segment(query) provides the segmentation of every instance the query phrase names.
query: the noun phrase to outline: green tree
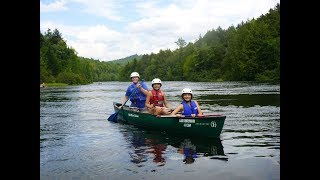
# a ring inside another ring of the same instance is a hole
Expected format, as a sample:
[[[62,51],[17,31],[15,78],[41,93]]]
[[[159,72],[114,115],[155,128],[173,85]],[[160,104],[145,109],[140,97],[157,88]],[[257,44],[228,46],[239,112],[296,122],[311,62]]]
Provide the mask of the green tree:
[[[175,43],[179,46],[180,50],[181,49],[184,47],[185,47],[186,43],[187,44],[185,40],[180,37]]]

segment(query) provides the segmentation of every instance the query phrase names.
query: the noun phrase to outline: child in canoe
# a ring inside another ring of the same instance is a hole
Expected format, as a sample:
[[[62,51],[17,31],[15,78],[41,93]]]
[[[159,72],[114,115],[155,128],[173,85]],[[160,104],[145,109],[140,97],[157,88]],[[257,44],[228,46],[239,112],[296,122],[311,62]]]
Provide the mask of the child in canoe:
[[[160,89],[162,85],[162,83],[160,79],[158,78],[156,78],[152,80],[152,88],[154,88],[150,91],[148,93],[146,100],[146,104],[145,104],[148,109],[148,112],[155,115],[166,115],[170,114],[170,111],[171,107],[167,102],[166,98],[166,94],[161,90]]]
[[[184,88],[182,91],[181,96],[183,100],[179,106],[171,113],[171,115],[182,116],[180,115],[189,116],[193,116],[191,117],[199,116],[203,116],[203,113],[197,101],[193,100],[192,99],[192,90],[189,88]],[[181,112],[181,115],[176,113]]]

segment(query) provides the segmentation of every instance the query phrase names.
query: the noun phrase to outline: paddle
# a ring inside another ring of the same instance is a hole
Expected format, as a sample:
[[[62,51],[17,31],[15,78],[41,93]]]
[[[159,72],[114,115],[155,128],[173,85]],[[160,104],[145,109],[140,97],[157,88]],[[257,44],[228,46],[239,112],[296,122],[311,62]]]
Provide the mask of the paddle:
[[[137,86],[125,102],[121,107],[121,108],[117,110],[114,114],[110,115],[110,118],[109,116],[108,121],[117,122],[119,122],[117,120],[118,114],[122,107],[125,105],[132,95],[134,95],[138,89]],[[143,79],[142,82],[144,81]]]

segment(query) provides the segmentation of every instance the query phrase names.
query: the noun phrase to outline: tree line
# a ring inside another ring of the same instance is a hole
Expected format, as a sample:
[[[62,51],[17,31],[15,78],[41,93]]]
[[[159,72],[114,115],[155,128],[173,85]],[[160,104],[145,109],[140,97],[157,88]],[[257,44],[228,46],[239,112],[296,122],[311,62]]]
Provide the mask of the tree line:
[[[151,80],[157,77],[162,80],[171,81],[246,81],[273,82],[279,82],[280,78],[280,4],[278,4],[260,17],[242,22],[236,26],[231,26],[226,29],[220,27],[208,31],[203,37],[199,34],[199,38],[193,43],[188,43],[181,37],[175,42],[179,48],[173,51],[169,49],[165,50],[161,50],[157,53],[145,54],[131,60],[126,63],[105,62],[94,59],[79,57],[75,49],[68,47],[60,32],[56,29],[52,31],[49,28],[43,35],[40,31],[40,82],[58,82],[70,84],[86,84],[94,82],[107,81],[129,81],[129,76],[131,72],[138,71],[145,80]]]

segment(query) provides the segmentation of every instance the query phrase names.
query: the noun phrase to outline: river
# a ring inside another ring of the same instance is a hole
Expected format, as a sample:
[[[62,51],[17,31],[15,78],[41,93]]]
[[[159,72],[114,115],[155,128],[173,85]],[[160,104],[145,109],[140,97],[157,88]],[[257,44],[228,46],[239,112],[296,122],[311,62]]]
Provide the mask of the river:
[[[40,178],[44,180],[49,179],[106,179],[111,180],[134,179],[190,179],[205,180],[209,179],[248,180],[261,180],[280,179],[280,85],[276,84],[245,82],[203,82],[163,81],[161,89],[166,92],[168,101],[172,107],[176,107],[181,101],[181,90],[185,87],[191,88],[193,92],[193,98],[198,101],[204,113],[217,113],[227,115],[220,138],[215,139],[178,137],[166,133],[141,129],[130,125],[108,122],[107,118],[114,113],[112,105],[113,100],[120,103],[130,82],[97,82],[87,85],[59,87],[49,87],[40,89]],[[151,82],[147,81],[147,85],[151,89]]]

